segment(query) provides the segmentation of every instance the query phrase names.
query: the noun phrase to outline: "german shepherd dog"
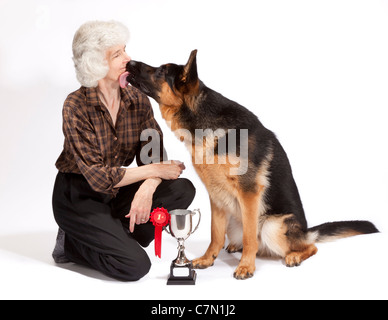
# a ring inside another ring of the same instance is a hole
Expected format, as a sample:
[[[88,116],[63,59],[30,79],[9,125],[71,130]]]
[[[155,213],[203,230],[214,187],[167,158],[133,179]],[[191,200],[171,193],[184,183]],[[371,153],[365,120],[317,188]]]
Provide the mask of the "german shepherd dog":
[[[163,117],[171,128],[190,150],[194,167],[207,189],[211,204],[211,242],[204,256],[192,261],[194,268],[206,268],[212,266],[225,242],[225,235],[229,236],[229,244],[226,249],[229,253],[243,250],[241,259],[233,276],[238,279],[247,279],[254,275],[256,255],[279,257],[285,259],[286,266],[291,267],[298,266],[305,260],[318,252],[315,243],[356,235],[378,232],[374,225],[367,221],[354,221],[326,223],[312,228],[308,228],[302,204],[287,155],[273,132],[265,128],[254,114],[239,104],[226,98],[208,87],[198,78],[196,58],[197,50],[193,50],[186,65],[165,64],[157,68],[133,60],[127,63],[126,86],[129,83],[158,102]],[[206,133],[199,138],[186,139],[189,134],[194,137],[199,128]],[[213,155],[213,161],[206,161],[209,154]],[[234,148],[228,140],[236,141]]]

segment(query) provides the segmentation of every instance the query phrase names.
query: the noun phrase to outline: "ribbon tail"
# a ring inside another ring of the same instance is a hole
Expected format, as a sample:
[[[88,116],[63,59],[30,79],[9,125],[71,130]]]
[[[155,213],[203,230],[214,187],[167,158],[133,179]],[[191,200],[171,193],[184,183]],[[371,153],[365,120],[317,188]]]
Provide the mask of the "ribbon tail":
[[[156,226],[155,229],[155,255],[161,258],[161,248],[162,232],[163,228],[159,226]]]

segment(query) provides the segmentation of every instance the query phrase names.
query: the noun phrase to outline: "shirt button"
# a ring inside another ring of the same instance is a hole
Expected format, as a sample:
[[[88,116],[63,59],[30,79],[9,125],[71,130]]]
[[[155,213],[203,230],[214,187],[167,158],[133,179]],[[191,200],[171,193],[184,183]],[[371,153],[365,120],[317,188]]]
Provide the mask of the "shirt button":
[[[116,141],[119,139],[115,136],[114,139]]]
[[[118,157],[118,155],[117,155],[113,158],[117,159]]]

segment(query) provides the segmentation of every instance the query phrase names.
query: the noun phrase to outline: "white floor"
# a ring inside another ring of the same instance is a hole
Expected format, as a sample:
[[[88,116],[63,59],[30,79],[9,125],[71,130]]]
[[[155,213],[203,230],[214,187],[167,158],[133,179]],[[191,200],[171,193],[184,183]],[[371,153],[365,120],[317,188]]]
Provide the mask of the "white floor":
[[[51,190],[56,167],[46,170],[46,175],[39,179],[33,179],[34,175],[30,174],[27,185],[22,185],[17,188],[2,188],[0,205],[0,299],[160,299],[161,294],[164,299],[363,299],[388,299],[387,215],[380,208],[384,207],[387,198],[377,197],[375,203],[367,199],[373,199],[372,188],[364,199],[360,197],[359,202],[349,202],[351,210],[341,210],[341,202],[336,203],[336,210],[331,208],[332,203],[319,203],[320,196],[315,189],[310,193],[308,188],[301,188],[304,195],[307,218],[310,226],[333,220],[368,219],[375,223],[382,233],[358,236],[318,245],[318,253],[296,268],[287,268],[282,261],[256,258],[256,273],[253,278],[246,280],[234,280],[233,275],[242,253],[229,254],[223,249],[213,267],[203,270],[197,270],[197,284],[183,289],[166,285],[170,264],[177,254],[177,242],[168,234],[163,232],[162,259],[155,258],[153,243],[146,249],[153,263],[150,273],[139,281],[132,283],[118,282],[87,268],[72,264],[56,265],[50,256],[55,242],[57,227],[52,215],[51,202]],[[210,240],[210,208],[206,190],[189,167],[184,176],[190,177],[197,188],[197,195],[190,209],[201,208],[202,216],[200,227],[186,242],[186,253],[189,259],[197,258],[205,252]],[[365,212],[361,210],[366,203],[370,206]]]
[[[388,261],[386,253],[387,236],[383,234],[360,236],[320,245],[318,254],[306,261],[299,268],[287,268],[282,261],[256,259],[256,272],[253,278],[243,281],[235,280],[232,275],[241,254],[228,254],[223,250],[212,268],[197,271],[197,285],[180,288],[166,285],[170,262],[176,256],[176,243],[168,234],[164,233],[162,259],[158,259],[153,256],[153,243],[147,250],[153,261],[153,265],[149,274],[140,281],[132,283],[119,282],[108,278],[93,270],[70,263],[56,266],[50,257],[56,234],[56,229],[51,230],[32,230],[28,232],[4,234],[0,236],[0,299],[158,299],[161,295],[166,299],[353,299],[388,299],[387,291],[388,281],[386,269]],[[189,258],[199,256],[206,247],[207,241],[194,235],[187,242],[187,254]]]

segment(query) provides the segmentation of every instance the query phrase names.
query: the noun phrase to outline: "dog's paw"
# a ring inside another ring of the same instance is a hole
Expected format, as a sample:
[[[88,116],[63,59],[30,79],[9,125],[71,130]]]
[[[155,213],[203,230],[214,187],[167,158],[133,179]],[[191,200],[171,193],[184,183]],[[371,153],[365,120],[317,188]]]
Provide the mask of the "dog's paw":
[[[242,280],[250,278],[253,276],[255,270],[255,266],[243,265],[239,265],[235,271],[234,274],[234,278],[239,279],[237,280]]]
[[[297,252],[292,252],[285,257],[285,262],[287,267],[293,267],[300,266],[303,260],[301,259],[301,255]]]
[[[213,266],[215,258],[217,257],[213,256],[211,258],[207,258],[203,256],[204,257],[198,258],[193,260],[192,263],[194,269],[203,269],[207,268],[211,266]]]
[[[235,245],[230,243],[225,250],[229,253],[241,252],[242,251],[242,247]]]

